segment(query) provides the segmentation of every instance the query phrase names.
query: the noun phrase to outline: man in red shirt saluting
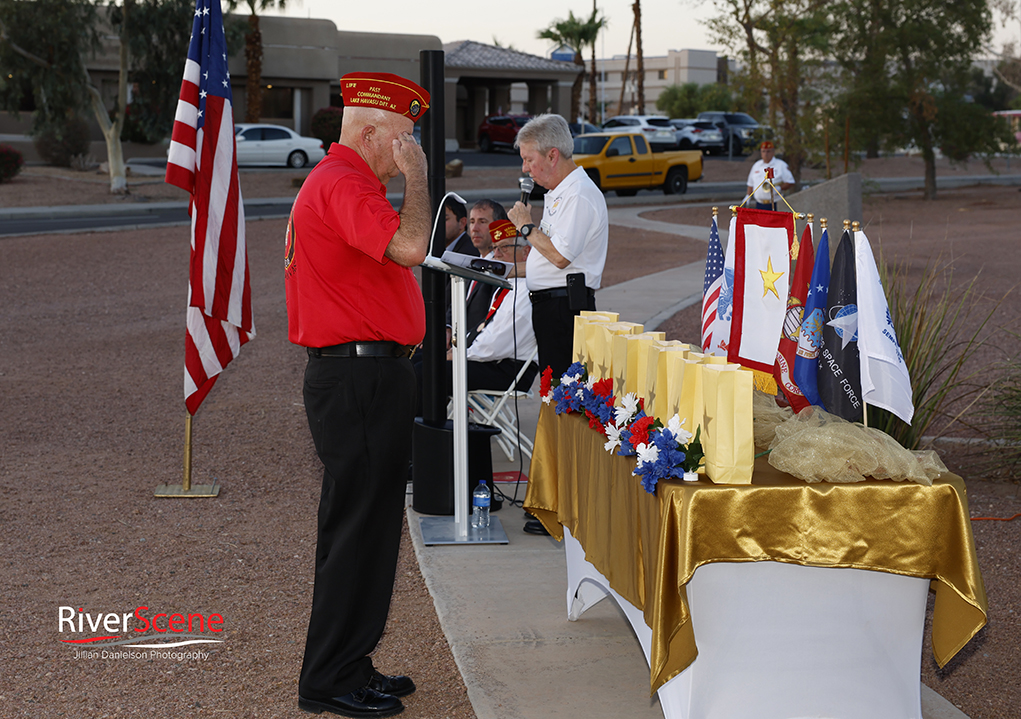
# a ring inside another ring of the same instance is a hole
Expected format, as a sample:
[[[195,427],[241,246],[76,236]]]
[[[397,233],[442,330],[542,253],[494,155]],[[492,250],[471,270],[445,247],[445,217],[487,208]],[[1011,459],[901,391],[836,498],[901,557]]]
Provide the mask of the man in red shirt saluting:
[[[409,356],[425,333],[424,301],[412,269],[427,257],[431,223],[425,155],[413,136],[414,123],[429,107],[429,94],[415,83],[395,75],[380,73],[351,73],[340,79],[345,108],[341,137],[308,176],[295,201],[288,225],[285,258],[285,283],[290,341],[306,348],[309,356],[303,386],[305,408],[316,450],[324,466],[318,521],[314,596],[299,684],[299,708],[316,713],[327,711],[346,716],[384,718],[404,709],[399,698],[416,690],[411,678],[380,674],[369,657],[383,633],[391,599],[399,545],[416,398],[415,376]],[[386,198],[386,183],[401,173],[405,178],[404,203],[396,212]]]

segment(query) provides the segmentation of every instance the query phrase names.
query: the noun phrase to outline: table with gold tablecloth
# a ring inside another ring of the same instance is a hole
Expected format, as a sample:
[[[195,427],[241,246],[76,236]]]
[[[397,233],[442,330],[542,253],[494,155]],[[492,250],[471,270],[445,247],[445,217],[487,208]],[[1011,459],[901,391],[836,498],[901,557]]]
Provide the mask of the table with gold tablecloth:
[[[943,667],[986,623],[987,602],[975,550],[963,481],[953,474],[939,478],[932,486],[872,480],[854,484],[808,484],[771,468],[765,458],[757,459],[752,485],[715,485],[704,479],[696,483],[661,481],[655,494],[647,494],[632,473],[636,459],[608,454],[603,447],[604,438],[579,415],[556,415],[552,407],[544,404],[539,417],[525,506],[559,540],[565,526],[584,549],[585,558],[605,576],[612,589],[641,611],[652,633],[649,661],[653,691],[688,667],[698,655],[685,588],[699,566],[715,562],[782,562],[807,566],[873,570],[929,580],[936,593],[931,637],[936,660]]]

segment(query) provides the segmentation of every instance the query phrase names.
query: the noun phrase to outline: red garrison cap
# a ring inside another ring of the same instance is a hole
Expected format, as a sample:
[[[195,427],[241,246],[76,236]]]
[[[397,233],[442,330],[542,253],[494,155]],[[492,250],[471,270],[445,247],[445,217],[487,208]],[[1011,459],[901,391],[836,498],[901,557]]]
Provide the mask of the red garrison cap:
[[[344,105],[349,107],[356,106],[375,108],[406,116],[416,122],[429,107],[430,94],[414,82],[390,73],[372,73],[354,72],[341,77],[341,88]]]
[[[489,232],[494,243],[498,242],[503,239],[515,237],[519,233],[515,225],[510,220],[497,220],[489,224]]]
[[[774,145],[773,142],[766,140],[768,141],[763,141],[760,146],[760,149],[774,149]]]

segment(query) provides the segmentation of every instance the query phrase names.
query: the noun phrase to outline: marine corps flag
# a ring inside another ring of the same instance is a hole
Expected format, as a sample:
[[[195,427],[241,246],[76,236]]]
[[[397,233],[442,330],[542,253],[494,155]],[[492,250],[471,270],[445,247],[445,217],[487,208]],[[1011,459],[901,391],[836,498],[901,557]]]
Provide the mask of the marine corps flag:
[[[778,385],[781,389],[795,412],[799,412],[811,404],[806,398],[793,376],[799,337],[804,318],[809,284],[814,267],[814,250],[811,223],[804,228],[798,252],[794,276],[791,284],[781,338],[779,344],[773,373]]]
[[[845,230],[838,245],[833,265],[827,301],[827,305],[817,379],[819,395],[827,411],[851,422],[862,422],[863,411],[858,343],[858,314],[854,249],[850,231]]]

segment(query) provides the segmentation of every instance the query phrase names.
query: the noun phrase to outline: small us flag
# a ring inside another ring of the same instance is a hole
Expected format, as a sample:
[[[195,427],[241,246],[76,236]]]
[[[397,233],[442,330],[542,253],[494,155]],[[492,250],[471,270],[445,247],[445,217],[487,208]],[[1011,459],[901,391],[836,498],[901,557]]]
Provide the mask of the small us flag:
[[[189,414],[195,413],[220,373],[238,353],[241,346],[255,336],[245,235],[245,222],[236,161],[231,89],[220,4],[219,0],[198,0],[168,157],[165,181],[190,192],[191,242],[185,360],[184,395]]]
[[[701,322],[701,345],[704,352],[710,353],[709,349],[713,343],[714,335],[717,329],[718,317],[717,311],[723,278],[724,266],[724,256],[719,236],[717,220],[714,215],[710,229],[710,236],[708,245],[704,280]]]

